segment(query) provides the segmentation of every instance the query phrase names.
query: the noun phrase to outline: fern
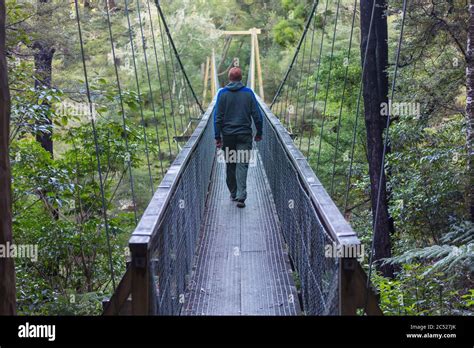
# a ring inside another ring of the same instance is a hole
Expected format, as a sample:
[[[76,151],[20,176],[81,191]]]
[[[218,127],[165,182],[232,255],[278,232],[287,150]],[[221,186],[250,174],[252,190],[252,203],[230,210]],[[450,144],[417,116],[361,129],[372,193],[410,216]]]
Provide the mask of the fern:
[[[450,272],[457,268],[467,268],[470,272],[474,272],[474,223],[465,221],[458,225],[453,225],[450,231],[441,239],[442,245],[437,245],[421,248],[417,248],[407,251],[400,255],[385,260],[384,263],[397,264],[409,263],[421,260],[435,262],[422,274],[425,275],[435,272]]]

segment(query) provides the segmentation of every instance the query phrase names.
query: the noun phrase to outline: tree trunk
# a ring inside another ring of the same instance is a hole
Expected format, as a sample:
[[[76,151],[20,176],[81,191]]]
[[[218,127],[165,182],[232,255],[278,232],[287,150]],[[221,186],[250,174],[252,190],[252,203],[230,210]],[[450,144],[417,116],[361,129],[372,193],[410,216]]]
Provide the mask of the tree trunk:
[[[35,80],[35,89],[47,88],[51,88],[52,70],[52,62],[55,50],[50,43],[40,39],[33,43],[33,49],[35,49],[34,58],[36,79]],[[49,152],[53,156],[52,125],[52,121],[49,117],[43,120],[41,125],[47,125],[51,132],[41,132],[36,135],[37,140],[45,150]],[[50,19],[53,13],[49,12],[40,18],[48,23],[48,16]],[[46,4],[50,0],[39,0],[38,2],[39,6]],[[48,102],[43,102],[43,106],[48,106]],[[41,26],[41,23],[37,24]]]
[[[468,25],[467,48],[466,89],[467,89],[466,110],[466,126],[467,136],[466,141],[468,161],[468,172],[467,203],[469,211],[470,220],[474,223],[474,0],[471,0],[469,7],[469,21]]]
[[[40,38],[33,43],[35,70],[35,89],[38,90],[51,88],[52,75],[52,63],[55,51],[55,49],[49,41]],[[50,153],[52,158],[54,154],[52,137],[53,131],[53,126],[51,117],[46,117],[37,122],[38,126],[48,126],[48,131],[37,132],[36,139],[46,151]],[[50,23],[52,18],[52,11],[50,10],[45,11],[42,7],[48,4],[51,0],[38,0],[38,9],[41,13],[41,15],[37,14],[39,19],[37,25],[45,25],[42,23]],[[59,219],[59,213],[57,207],[52,207],[52,214],[55,219]],[[39,192],[40,198],[47,202],[46,194],[43,190]],[[43,101],[42,106],[46,108],[50,107],[49,101]]]
[[[380,171],[382,163],[383,145],[383,135],[387,118],[381,116],[381,109],[382,103],[388,103],[388,82],[387,69],[388,65],[387,20],[385,13],[386,5],[385,0],[368,0],[361,2],[361,49],[362,61],[364,60],[367,44],[368,50],[365,65],[365,70],[363,78],[363,90],[365,121],[367,136],[367,151],[371,191],[371,204],[373,216],[373,225],[377,227],[374,231],[374,251],[373,260],[376,261],[391,256],[391,246],[390,235],[393,230],[393,223],[388,211],[388,196],[386,186],[386,176],[384,171]],[[393,267],[389,265],[382,266],[380,262],[376,262],[376,267],[384,276],[393,277]],[[377,1],[369,43],[369,32],[373,2]],[[378,213],[377,220],[375,222],[379,187],[381,181],[381,193],[378,205]]]
[[[4,0],[0,0],[0,245],[5,247],[12,244],[12,214],[11,191],[11,175],[9,158],[10,106],[10,97],[8,84],[5,40],[5,20],[6,12]],[[7,257],[0,257],[0,315],[16,315],[16,310],[15,270],[13,258]]]

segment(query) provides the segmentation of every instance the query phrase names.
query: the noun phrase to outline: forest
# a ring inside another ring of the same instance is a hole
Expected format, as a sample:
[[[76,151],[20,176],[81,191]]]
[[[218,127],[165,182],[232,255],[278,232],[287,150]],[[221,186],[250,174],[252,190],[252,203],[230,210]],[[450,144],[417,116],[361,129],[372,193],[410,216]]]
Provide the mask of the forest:
[[[346,220],[356,232],[366,251],[375,248],[375,260],[365,256],[361,266],[369,273],[384,315],[474,315],[474,82],[474,10],[467,0],[360,1],[356,0],[168,0],[160,2],[174,43],[167,38],[155,1],[87,0],[5,0],[5,55],[8,80],[1,76],[0,86],[8,85],[10,94],[10,123],[1,125],[9,151],[0,158],[11,165],[12,238],[16,245],[33,245],[38,247],[38,258],[16,258],[14,262],[15,309],[0,306],[0,312],[24,315],[101,315],[103,300],[110,297],[127,266],[129,238],[166,172],[190,137],[202,112],[214,97],[206,88],[205,78],[210,56],[214,54],[221,88],[227,83],[227,71],[238,62],[246,78],[252,53],[249,36],[225,36],[221,32],[257,29],[265,101],[282,122]],[[373,75],[388,93],[375,97],[379,89],[360,77]],[[373,48],[364,41],[374,24],[377,35]],[[384,162],[378,157],[382,150],[370,141],[376,132],[384,152]],[[380,18],[371,23],[372,2]],[[0,205],[1,220],[8,219],[6,206]],[[383,121],[371,122],[371,114],[381,115]],[[0,281],[13,283],[6,271]],[[0,296],[12,291],[0,286]],[[7,178],[0,175],[1,187]],[[89,75],[84,77],[84,61]],[[380,231],[374,236],[374,223]]]

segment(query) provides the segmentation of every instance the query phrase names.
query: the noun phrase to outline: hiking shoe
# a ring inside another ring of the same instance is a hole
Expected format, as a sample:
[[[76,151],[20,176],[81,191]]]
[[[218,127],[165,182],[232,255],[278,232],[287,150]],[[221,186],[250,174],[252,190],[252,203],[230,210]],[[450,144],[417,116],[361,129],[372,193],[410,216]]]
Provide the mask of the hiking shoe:
[[[237,201],[237,198],[236,197],[231,195],[230,198],[232,201]]]
[[[242,200],[238,200],[237,207],[242,208],[244,208],[246,206],[244,201]]]

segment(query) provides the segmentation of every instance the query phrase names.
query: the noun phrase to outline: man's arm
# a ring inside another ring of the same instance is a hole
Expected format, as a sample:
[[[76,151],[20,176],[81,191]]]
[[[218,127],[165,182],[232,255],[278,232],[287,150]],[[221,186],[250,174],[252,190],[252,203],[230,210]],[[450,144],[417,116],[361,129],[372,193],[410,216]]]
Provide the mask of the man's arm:
[[[263,117],[261,111],[254,93],[253,94],[253,90],[251,94],[252,96],[251,116],[252,118],[254,123],[257,131],[256,136],[256,137],[261,138],[262,136],[263,121]]]
[[[216,102],[216,104],[214,112],[214,124],[215,138],[216,140],[221,138],[221,134],[224,118],[224,109],[225,111],[223,96],[222,94],[223,90],[220,90],[218,94]]]

